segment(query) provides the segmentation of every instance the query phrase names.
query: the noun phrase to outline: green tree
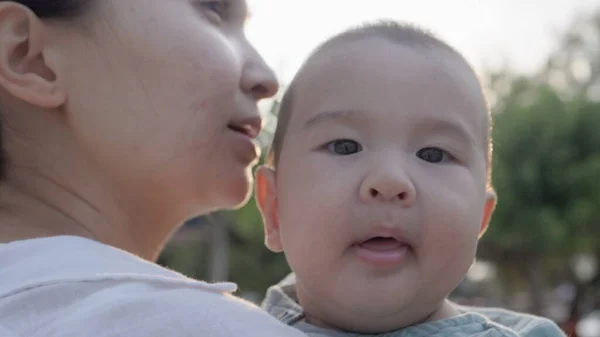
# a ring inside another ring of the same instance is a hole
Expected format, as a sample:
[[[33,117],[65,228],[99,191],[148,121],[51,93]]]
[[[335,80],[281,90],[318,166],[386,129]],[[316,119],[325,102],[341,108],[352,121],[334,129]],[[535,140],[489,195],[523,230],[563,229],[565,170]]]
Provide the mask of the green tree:
[[[556,265],[564,266],[573,255],[580,252],[594,252],[600,243],[593,234],[600,234],[597,229],[600,224],[600,189],[594,187],[600,176],[600,136],[594,129],[600,126],[599,105],[581,97],[569,100],[562,99],[556,90],[546,84],[522,78],[514,81],[510,91],[498,106],[503,108],[494,114],[494,147],[493,182],[499,197],[499,203],[490,228],[481,242],[480,256],[496,262],[502,267],[518,271],[527,282],[529,291],[533,298],[532,311],[539,312],[542,307],[543,274]]]
[[[600,105],[597,101],[600,96],[600,11],[583,20],[578,20],[562,39],[561,49],[549,57],[547,65],[538,75],[527,78],[504,72],[488,76],[488,85],[497,96],[494,108],[494,165],[493,181],[499,196],[499,204],[490,229],[482,241],[480,257],[496,262],[505,274],[515,275],[524,281],[533,297],[532,311],[539,312],[542,307],[542,291],[545,285],[569,279],[578,285],[579,294],[591,285],[577,284],[570,263],[574,255],[582,252],[593,253],[600,261],[600,190],[597,186],[600,170]],[[600,282],[598,274],[593,281]],[[577,311],[574,302],[573,315]]]

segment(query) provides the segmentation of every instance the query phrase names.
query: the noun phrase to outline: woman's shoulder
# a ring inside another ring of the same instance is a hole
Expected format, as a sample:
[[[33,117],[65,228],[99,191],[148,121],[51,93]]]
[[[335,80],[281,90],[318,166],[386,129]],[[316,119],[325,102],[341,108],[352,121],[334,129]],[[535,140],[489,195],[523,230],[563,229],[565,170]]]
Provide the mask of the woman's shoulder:
[[[80,336],[84,335],[105,336],[194,336],[198,335],[223,336],[253,335],[270,336],[298,336],[298,332],[277,322],[255,306],[232,295],[236,288],[233,283],[209,283],[197,281],[107,246],[77,238],[54,238],[50,240],[23,242],[0,246],[0,265],[7,261],[7,268],[0,268],[0,280],[14,271],[17,275],[0,284],[0,327],[12,331],[17,335],[36,336]],[[58,247],[62,246],[68,254],[63,253]]]
[[[199,286],[203,286],[208,284],[199,283],[176,272],[159,266],[122,250],[85,238],[73,236],[57,236],[17,241],[0,245],[0,280],[0,298],[7,295],[18,292],[22,289],[29,289],[50,284],[100,280],[107,279],[154,279],[167,281],[186,282]]]
[[[0,324],[20,336],[132,336],[237,336],[302,336],[296,330],[280,323],[253,305],[224,291],[228,287],[219,284],[200,286],[196,286],[167,281],[110,279],[111,278],[42,286],[0,299]]]
[[[218,285],[211,291],[198,287],[189,287],[161,282],[99,280],[91,282],[80,282],[51,285],[34,289],[0,300],[0,324],[20,336],[132,336],[250,336],[302,336],[298,331],[280,323],[253,305],[226,292],[218,292]]]

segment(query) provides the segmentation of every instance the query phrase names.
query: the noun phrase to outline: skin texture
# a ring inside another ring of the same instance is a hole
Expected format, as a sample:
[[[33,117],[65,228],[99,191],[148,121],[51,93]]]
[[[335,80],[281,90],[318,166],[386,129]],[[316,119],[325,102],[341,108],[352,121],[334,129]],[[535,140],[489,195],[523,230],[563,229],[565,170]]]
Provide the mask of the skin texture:
[[[148,259],[154,259],[171,233],[190,216],[224,208],[233,208],[246,202],[252,186],[250,168],[256,161],[257,151],[249,140],[259,132],[261,122],[256,105],[258,100],[274,95],[278,89],[276,77],[244,37],[243,25],[247,15],[245,1],[164,0],[145,0],[143,5],[127,0],[101,0],[81,17],[71,21],[53,20],[42,21],[26,8],[11,2],[0,2],[0,108],[3,120],[5,152],[9,160],[6,181],[0,185],[0,236],[3,241],[61,234],[85,236],[122,248]],[[249,130],[247,135],[232,130],[231,125]]]
[[[485,229],[495,204],[495,194],[486,186],[488,122],[485,102],[478,82],[466,63],[454,54],[436,47],[406,46],[380,38],[367,38],[356,41],[340,43],[319,53],[303,68],[296,83],[288,128],[284,137],[277,170],[262,166],[257,172],[257,200],[265,221],[266,244],[272,251],[283,251],[297,279],[297,294],[310,322],[324,327],[367,333],[390,331],[420,322],[454,316],[459,312],[445,299],[462,280],[474,259],[479,236]],[[360,244],[374,236],[391,236],[410,247],[397,262],[389,264],[370,262],[361,257]]]

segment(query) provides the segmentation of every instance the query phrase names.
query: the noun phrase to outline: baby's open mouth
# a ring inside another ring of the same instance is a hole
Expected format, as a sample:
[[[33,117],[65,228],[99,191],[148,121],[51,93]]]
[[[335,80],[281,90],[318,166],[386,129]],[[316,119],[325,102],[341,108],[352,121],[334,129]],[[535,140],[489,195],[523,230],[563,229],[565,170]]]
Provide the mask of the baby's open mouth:
[[[396,266],[404,262],[411,248],[408,244],[400,241],[395,238],[391,237],[376,236],[356,244],[355,247],[356,256],[363,262],[378,267],[389,267]]]
[[[365,249],[382,252],[400,249],[404,246],[408,247],[409,246],[391,237],[374,237],[359,244],[359,246]]]

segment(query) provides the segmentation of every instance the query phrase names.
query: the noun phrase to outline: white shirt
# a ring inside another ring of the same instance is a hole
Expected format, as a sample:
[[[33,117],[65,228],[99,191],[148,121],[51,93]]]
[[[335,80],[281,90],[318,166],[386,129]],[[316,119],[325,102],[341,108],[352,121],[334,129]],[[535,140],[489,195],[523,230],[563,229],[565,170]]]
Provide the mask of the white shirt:
[[[211,336],[218,337],[248,336],[307,337],[298,331],[279,322],[252,304],[230,295],[237,287],[231,283],[219,283],[211,284],[191,279],[125,252],[97,242],[77,237],[61,236],[12,242],[7,244],[0,244],[0,336],[5,337],[118,337],[184,336],[205,337]]]

